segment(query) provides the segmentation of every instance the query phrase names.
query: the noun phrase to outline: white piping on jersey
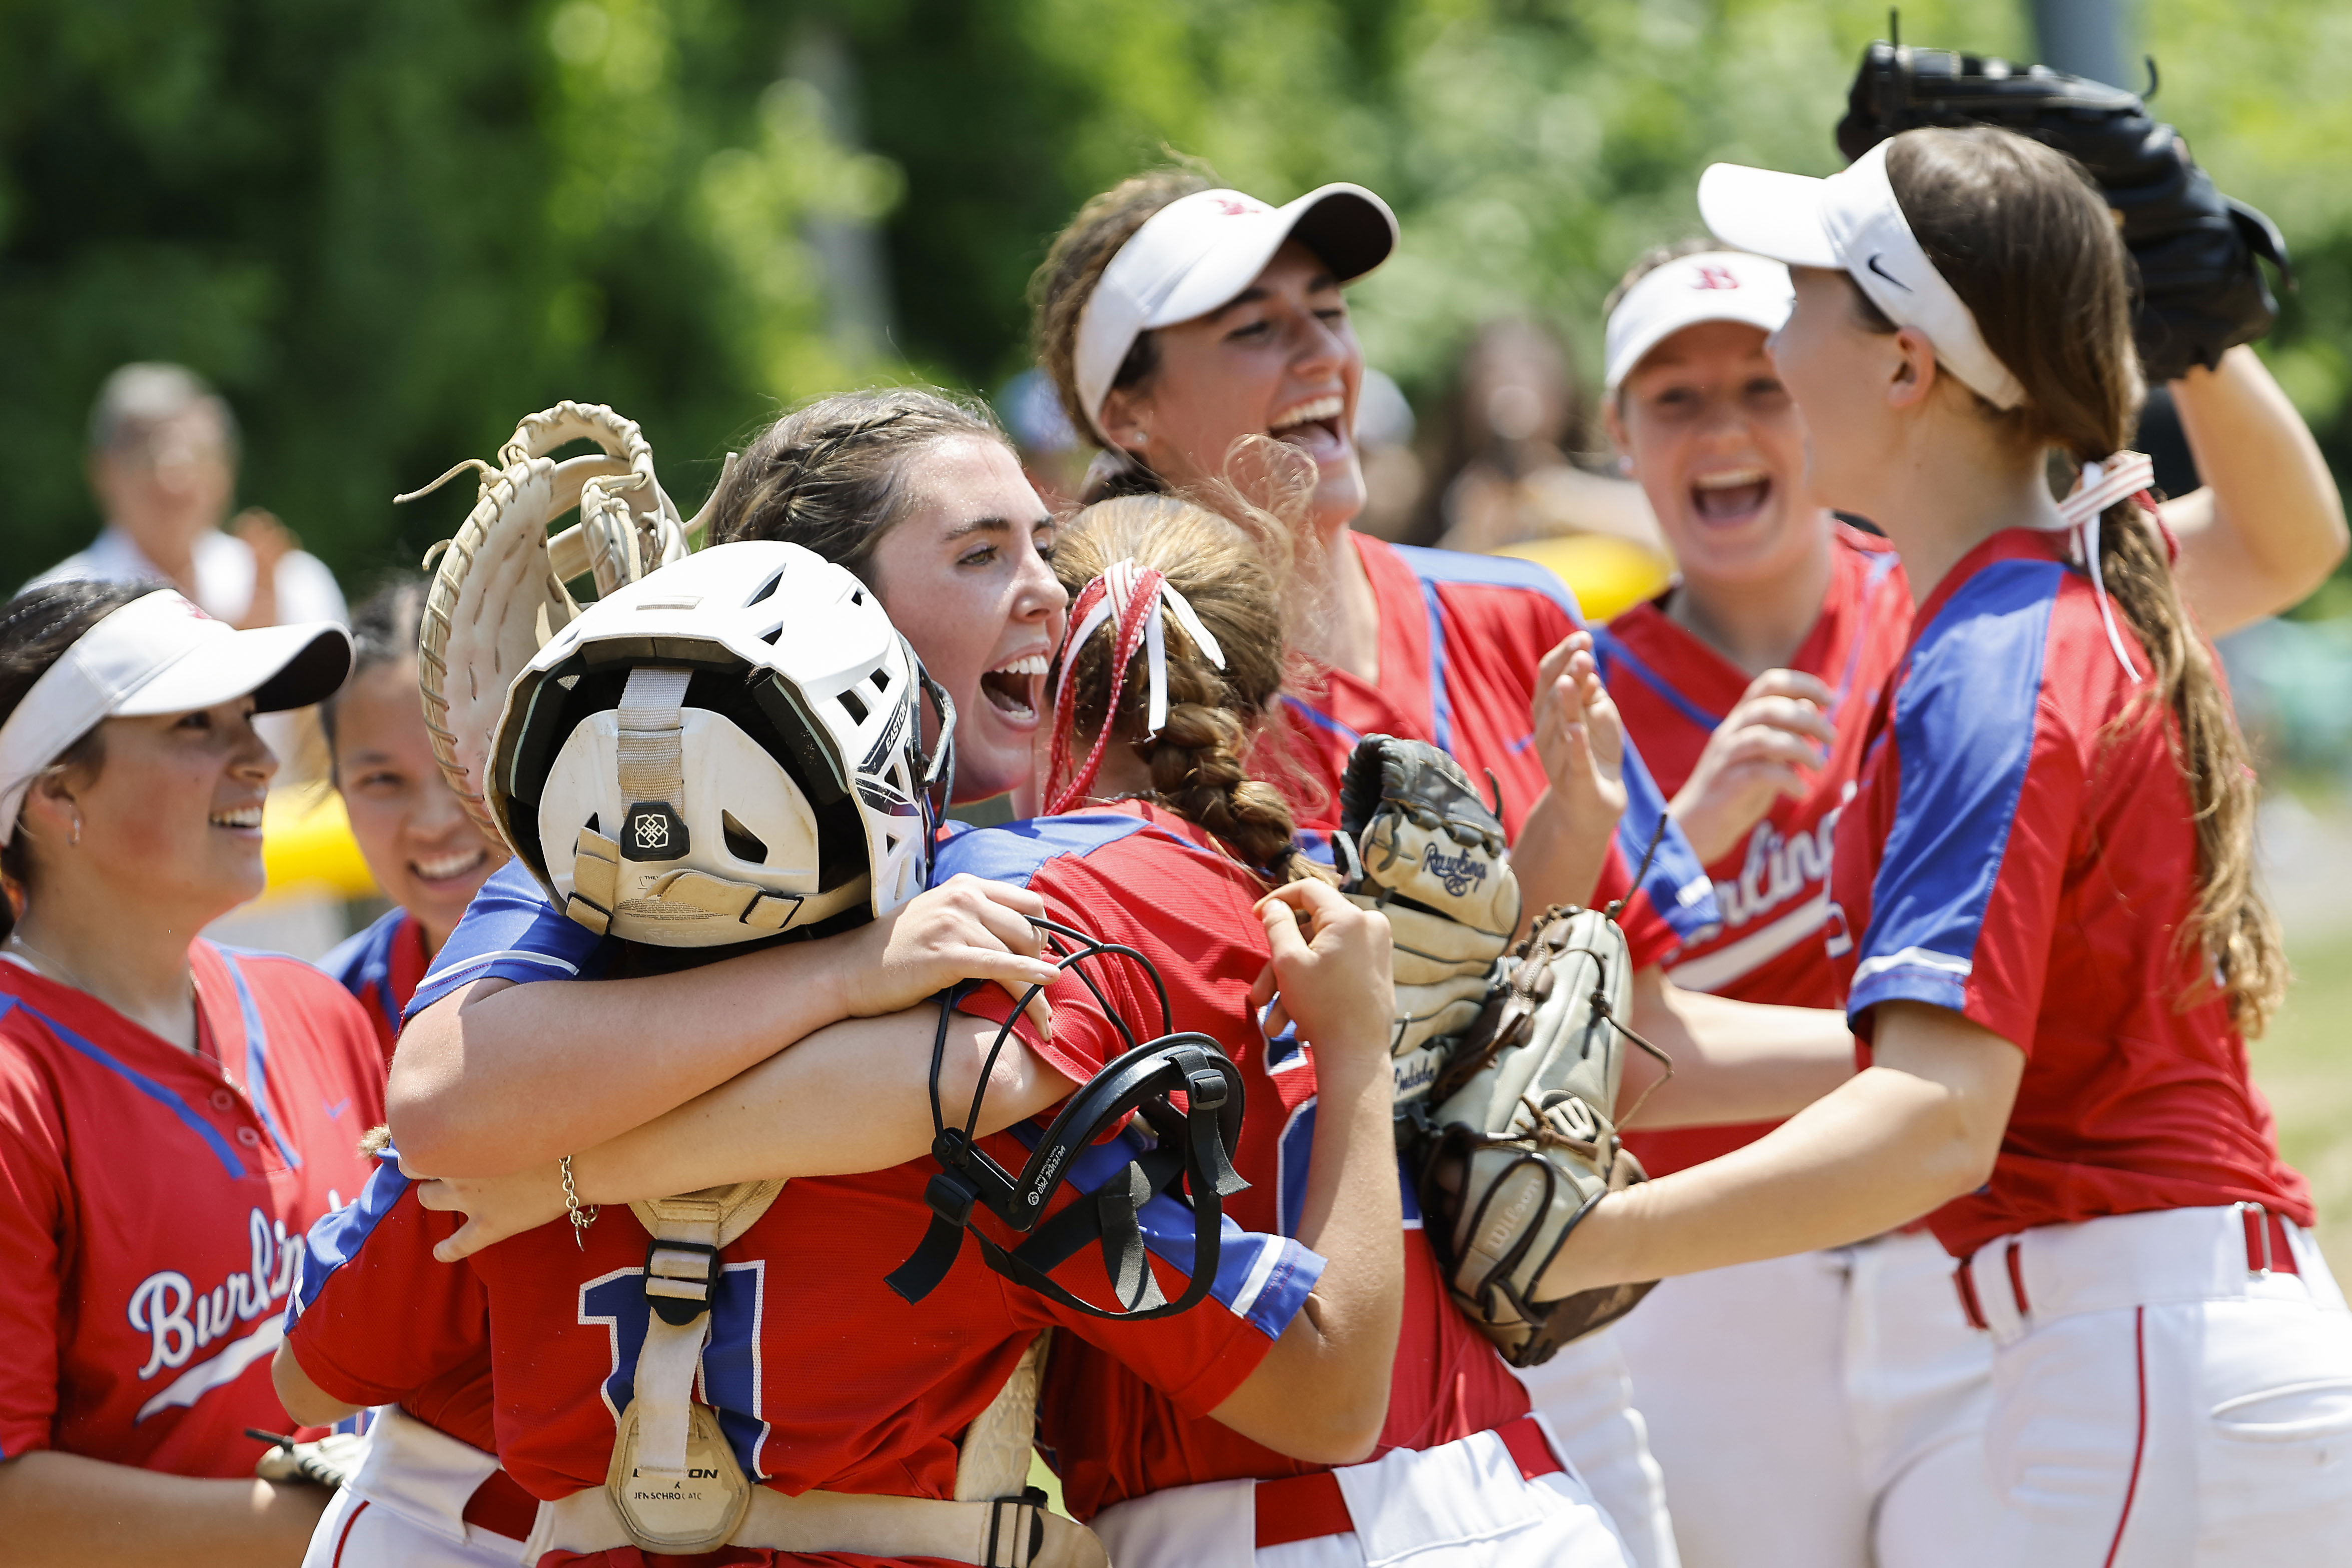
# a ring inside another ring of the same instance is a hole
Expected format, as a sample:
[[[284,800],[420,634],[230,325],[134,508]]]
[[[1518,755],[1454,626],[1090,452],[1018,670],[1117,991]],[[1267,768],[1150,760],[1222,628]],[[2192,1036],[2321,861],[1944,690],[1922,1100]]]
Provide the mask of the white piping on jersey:
[[[478,955],[427,976],[428,981],[441,983],[466,971],[502,960],[514,959],[560,969],[566,973],[576,977],[578,971],[576,964],[553,956],[524,950],[502,950]]]
[[[266,1318],[250,1334],[234,1342],[215,1355],[190,1369],[146,1402],[134,1417],[134,1425],[168,1407],[190,1406],[211,1390],[235,1381],[257,1362],[273,1353],[284,1336],[283,1316],[273,1314]]]
[[[1860,963],[1854,974],[1852,988],[1856,990],[1866,981],[1880,973],[1902,968],[1917,967],[1939,972],[1965,980],[1972,974],[1972,961],[1918,947],[1910,947],[1892,954],[1870,958]]]
[[[1717,950],[1668,966],[1668,973],[1680,989],[1716,992],[1818,932],[1826,921],[1831,904],[1825,889],[1800,907],[1766,926]]]
[[[1227,1310],[1231,1316],[1245,1321],[1262,1291],[1270,1280],[1277,1264],[1286,1258],[1294,1243],[1287,1238],[1268,1238],[1273,1244],[1261,1247],[1256,1259]]]

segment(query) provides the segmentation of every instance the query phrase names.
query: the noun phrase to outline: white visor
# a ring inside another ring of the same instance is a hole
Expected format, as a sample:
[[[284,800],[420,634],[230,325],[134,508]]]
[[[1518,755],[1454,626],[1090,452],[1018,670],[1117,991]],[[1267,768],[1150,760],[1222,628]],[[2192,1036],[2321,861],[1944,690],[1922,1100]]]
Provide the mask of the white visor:
[[[35,778],[104,718],[186,712],[251,695],[259,712],[307,706],[334,693],[350,671],[352,647],[346,628],[329,621],[240,631],[212,618],[176,592],[160,589],[121,606],[99,620],[37,679],[0,728],[0,847],[11,842],[24,795]]]
[[[1097,437],[1108,443],[1099,413],[1122,363],[1141,332],[1195,319],[1221,308],[1249,286],[1287,239],[1295,237],[1316,252],[1343,285],[1376,268],[1394,248],[1399,230],[1392,212],[1378,195],[1354,184],[1329,184],[1277,208],[1234,190],[1210,190],[1181,198],[1154,214],[1126,241],[1104,270],[1081,312],[1074,354],[1076,387]]]
[[[1712,164],[1702,176],[1697,194],[1701,214],[1710,229],[1726,242],[1795,266],[1844,270],[1890,321],[1922,331],[1947,371],[2002,410],[2026,402],[2024,387],[1986,345],[1971,312],[1927,258],[1909,226],[1885,172],[1888,142],[1880,142],[1840,174],[1820,179],[1730,164]]]
[[[1609,317],[1605,330],[1605,390],[1612,395],[1655,346],[1685,328],[1714,321],[1750,324],[1770,334],[1786,321],[1794,299],[1787,267],[1765,257],[1732,251],[1712,251],[1680,257],[1656,267],[1632,285]]]

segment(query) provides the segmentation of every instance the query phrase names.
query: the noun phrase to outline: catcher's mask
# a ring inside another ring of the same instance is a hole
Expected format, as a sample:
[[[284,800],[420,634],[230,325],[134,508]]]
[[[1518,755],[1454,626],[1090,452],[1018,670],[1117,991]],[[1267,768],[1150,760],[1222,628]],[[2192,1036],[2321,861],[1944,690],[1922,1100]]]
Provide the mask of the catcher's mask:
[[[559,907],[598,933],[667,947],[704,947],[858,924],[903,904],[926,886],[938,798],[951,773],[952,707],[864,584],[845,570],[788,542],[745,542],[710,548],[649,574],[591,605],[543,646],[510,689],[497,729],[487,794],[502,834]],[[919,700],[928,692],[939,718],[939,742],[923,756]]]
[[[1218,1273],[1223,1199],[1247,1188],[1230,1163],[1241,1129],[1245,1094],[1238,1068],[1206,1034],[1174,1032],[1165,986],[1151,962],[1132,947],[1098,942],[1054,921],[1034,917],[1058,967],[1074,972],[1094,994],[1129,1047],[1067,1099],[1016,1178],[979,1146],[974,1136],[988,1079],[1021,1011],[1044,987],[1032,987],[995,1035],[961,1129],[946,1125],[939,1084],[953,1005],[943,1000],[929,1079],[935,1158],[942,1167],[925,1190],[933,1217],[918,1250],[885,1280],[903,1300],[919,1303],[946,1278],[969,1230],[991,1269],[1063,1305],[1096,1317],[1139,1321],[1178,1314],[1204,1300]],[[1151,1271],[1141,1230],[1143,1208],[1164,1194],[1190,1210],[1194,1233],[1188,1287],[1171,1301],[1161,1292]],[[1150,981],[1160,1009],[1162,1033],[1141,1042],[1080,964],[1112,954],[1136,963]],[[1081,1199],[1046,1218],[1054,1194],[1079,1174],[1082,1156],[1132,1113],[1150,1128],[1151,1148],[1133,1150],[1139,1128],[1124,1131],[1132,1156]],[[1119,1306],[1108,1310],[1078,1298],[1049,1277],[1052,1270],[1089,1245],[1098,1245]],[[974,1208],[983,1208],[1025,1239],[1007,1249],[975,1224]],[[1185,1095],[1181,1111],[1168,1097]]]

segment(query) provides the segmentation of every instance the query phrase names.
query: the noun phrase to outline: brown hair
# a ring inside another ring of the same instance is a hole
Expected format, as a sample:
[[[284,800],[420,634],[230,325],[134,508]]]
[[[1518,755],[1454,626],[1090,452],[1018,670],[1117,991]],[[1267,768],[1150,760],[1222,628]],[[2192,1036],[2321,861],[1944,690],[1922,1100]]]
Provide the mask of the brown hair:
[[[1029,285],[1034,357],[1055,388],[1072,426],[1083,439],[1099,444],[1091,410],[1083,405],[1075,379],[1075,355],[1080,317],[1104,270],[1125,243],[1156,213],[1179,199],[1218,185],[1206,163],[1181,163],[1135,175],[1087,202],[1053,243]],[[1113,387],[1123,388],[1141,384],[1158,365],[1154,333],[1139,333],[1113,379]]]
[[[1148,738],[1149,676],[1144,649],[1130,658],[1111,733],[1147,763],[1157,801],[1221,839],[1243,863],[1276,883],[1320,873],[1295,849],[1293,814],[1278,788],[1250,775],[1246,763],[1264,717],[1281,697],[1286,660],[1280,554],[1261,548],[1261,539],[1278,546],[1285,530],[1270,516],[1258,531],[1193,500],[1172,496],[1129,496],[1098,502],[1077,513],[1057,539],[1054,565],[1073,599],[1115,562],[1130,557],[1144,568],[1159,570],[1191,605],[1224,658],[1222,671],[1210,662],[1171,616],[1164,621],[1169,708],[1159,735]],[[1073,654],[1073,747],[1080,750],[1100,733],[1109,699],[1114,637],[1097,634]],[[1059,689],[1059,658],[1048,689]]]
[[[402,572],[392,574],[352,610],[350,625],[352,640],[352,665],[345,684],[318,705],[318,717],[329,752],[329,780],[340,788],[339,765],[334,760],[340,702],[363,674],[376,668],[416,658],[424,607],[430,584],[420,573]]]
[[[12,715],[40,678],[83,636],[110,613],[156,590],[152,582],[123,583],[82,580],[60,583],[26,591],[0,609],[0,724]],[[31,888],[28,839],[20,823],[0,857],[0,939],[13,930],[19,910]],[[93,725],[36,777],[67,770],[93,774],[102,763],[102,728]]]
[[[878,542],[906,515],[910,503],[906,477],[912,455],[937,441],[967,436],[1010,446],[992,414],[979,401],[931,387],[898,387],[840,394],[815,399],[783,415],[755,437],[731,466],[715,497],[708,540],[714,544],[754,539],[797,543],[872,582],[868,569]]]
[[[1909,131],[1892,142],[1885,168],[1899,205],[1926,254],[1970,310],[1988,347],[2026,388],[2026,402],[2005,412],[1977,397],[1978,411],[2023,447],[2060,449],[2076,463],[2104,460],[2129,442],[2146,390],[2133,342],[2128,262],[2104,200],[2079,164],[2042,144],[1995,128]],[[2165,546],[2136,501],[2123,500],[2102,516],[2101,574],[2118,614],[2137,633],[2154,668],[2150,689],[2119,722],[2134,722],[2160,702],[2171,717],[2170,747],[2189,795],[2201,878],[2194,915],[2179,937],[2200,953],[2183,1006],[2220,994],[2242,1033],[2258,1035],[2284,995],[2287,970],[2278,927],[2252,883],[2252,827],[2258,789],[2210,650],[2181,599]]]

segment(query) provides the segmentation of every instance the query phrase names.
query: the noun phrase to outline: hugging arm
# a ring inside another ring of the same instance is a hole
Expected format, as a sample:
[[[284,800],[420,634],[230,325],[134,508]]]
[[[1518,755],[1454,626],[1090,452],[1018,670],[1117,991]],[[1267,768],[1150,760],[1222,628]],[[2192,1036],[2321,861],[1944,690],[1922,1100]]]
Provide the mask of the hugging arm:
[[[1876,1007],[1874,1064],[1752,1144],[1721,1157],[1610,1195],[1594,1208],[1548,1270],[1537,1294],[1549,1300],[1602,1284],[1656,1279],[1852,1243],[1917,1218],[1989,1180],[2022,1072],[2025,1056],[2015,1046],[1954,1012],[1915,1001],[1888,1001]]]
[[[1027,917],[1043,912],[1042,900],[1026,890],[959,875],[875,923],[834,937],[783,944],[667,975],[519,984],[499,979],[482,979],[423,1008],[402,1033],[387,1095],[392,1132],[412,1169],[490,1175],[516,1172],[593,1145],[691,1100],[826,1025],[845,1019],[896,1013],[961,979],[994,981],[1015,992],[1054,977]],[[1042,995],[1032,1013],[1051,1032]]]

